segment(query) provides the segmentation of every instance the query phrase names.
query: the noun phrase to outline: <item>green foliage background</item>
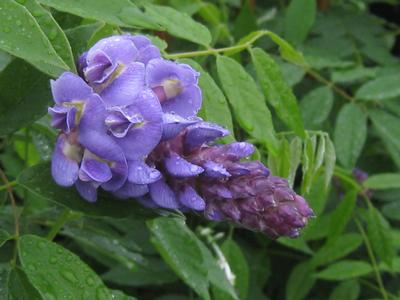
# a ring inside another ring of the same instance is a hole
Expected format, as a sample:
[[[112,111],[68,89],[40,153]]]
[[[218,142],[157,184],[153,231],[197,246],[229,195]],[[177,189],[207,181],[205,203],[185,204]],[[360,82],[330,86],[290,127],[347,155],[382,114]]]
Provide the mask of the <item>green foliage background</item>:
[[[391,52],[400,33],[400,26],[370,13],[374,1],[306,0],[251,1],[229,0],[162,0],[158,1],[122,0],[0,0],[0,299],[145,299],[168,300],[208,299],[224,300],[379,299],[400,299],[400,59]],[[255,144],[258,150],[253,158],[266,163],[273,174],[287,178],[292,186],[309,201],[316,214],[298,239],[281,238],[273,242],[261,234],[238,228],[226,223],[211,223],[194,214],[185,216],[176,211],[152,211],[144,209],[132,201],[119,201],[103,193],[95,205],[83,201],[74,190],[58,187],[50,177],[49,162],[57,134],[49,125],[46,107],[52,103],[48,80],[68,70],[76,73],[75,62],[79,55],[101,38],[125,32],[146,34],[161,50],[164,57],[188,63],[201,73],[200,83],[203,93],[202,118],[226,126],[233,133],[222,141],[246,140]],[[360,183],[351,173],[356,166],[369,173],[368,179]],[[393,0],[384,2],[395,10],[400,4]]]

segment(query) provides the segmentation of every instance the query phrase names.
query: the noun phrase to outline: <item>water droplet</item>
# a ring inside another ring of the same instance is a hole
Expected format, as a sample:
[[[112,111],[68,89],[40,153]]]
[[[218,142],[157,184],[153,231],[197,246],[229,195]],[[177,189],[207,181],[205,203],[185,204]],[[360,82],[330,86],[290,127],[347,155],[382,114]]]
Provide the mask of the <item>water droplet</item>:
[[[37,270],[35,269],[37,268],[33,265],[32,264],[28,265],[28,270],[33,271]]]
[[[50,40],[54,40],[57,36],[58,33],[56,28],[53,28],[48,35],[48,36]]]
[[[51,264],[55,264],[57,261],[58,260],[54,257],[50,257],[49,261],[50,261]]]
[[[40,249],[44,249],[46,247],[46,243],[42,241],[41,240],[38,244],[38,246]]]
[[[12,30],[8,27],[4,27],[3,30],[3,32],[8,33]]]
[[[16,0],[17,2],[21,4],[25,4],[27,0]]]
[[[21,26],[22,24],[23,23],[19,20],[17,20],[16,23],[17,26]]]
[[[68,271],[61,271],[61,275],[67,280],[72,283],[76,283],[78,281],[76,277],[72,272]]]
[[[86,278],[86,283],[90,286],[91,286],[95,283],[94,282],[93,278],[89,276],[89,277]]]

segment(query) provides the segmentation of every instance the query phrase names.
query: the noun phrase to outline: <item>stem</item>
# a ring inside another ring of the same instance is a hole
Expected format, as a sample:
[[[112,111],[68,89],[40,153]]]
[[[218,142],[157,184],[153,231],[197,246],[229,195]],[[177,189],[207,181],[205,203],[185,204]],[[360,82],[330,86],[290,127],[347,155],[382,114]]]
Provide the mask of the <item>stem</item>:
[[[20,234],[19,223],[19,213],[18,215],[16,200],[14,196],[12,186],[13,186],[8,179],[6,175],[2,169],[0,169],[0,176],[2,180],[5,184],[7,192],[10,198],[14,219],[14,233],[16,242],[15,245],[14,251],[13,258],[11,262],[14,266],[16,265],[17,253],[19,238]]]
[[[47,239],[51,241],[51,240],[55,239],[54,238],[58,233],[62,227],[68,220],[70,216],[70,210],[68,209],[64,209],[64,211],[60,215],[52,227],[50,231],[47,236]]]
[[[6,184],[0,186],[0,191],[8,189],[9,187],[13,187],[13,186],[17,185],[17,181],[13,180],[15,181],[12,181]]]
[[[380,292],[380,291],[379,287],[373,284],[368,281],[361,278],[359,278],[358,281],[362,284],[372,289],[372,290]],[[387,291],[388,296],[393,299],[398,300],[399,298],[395,294],[388,292]]]
[[[382,295],[384,300],[388,300],[388,297],[387,292],[384,286],[380,272],[378,266],[376,259],[371,247],[370,242],[366,233],[362,225],[358,219],[359,218],[355,218],[355,221],[356,225],[362,236],[368,253],[370,259],[374,270],[379,289]]]

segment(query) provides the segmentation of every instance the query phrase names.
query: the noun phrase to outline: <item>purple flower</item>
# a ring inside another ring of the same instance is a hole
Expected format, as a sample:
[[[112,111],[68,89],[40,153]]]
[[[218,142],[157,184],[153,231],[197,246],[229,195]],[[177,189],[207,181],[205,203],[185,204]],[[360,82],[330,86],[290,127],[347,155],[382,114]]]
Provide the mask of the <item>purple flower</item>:
[[[146,83],[148,87],[152,88],[161,103],[164,112],[178,115],[185,118],[195,116],[200,108],[202,100],[201,91],[197,84],[199,73],[194,70],[188,65],[184,64],[180,64],[170,61],[162,59],[153,59],[146,65]]]

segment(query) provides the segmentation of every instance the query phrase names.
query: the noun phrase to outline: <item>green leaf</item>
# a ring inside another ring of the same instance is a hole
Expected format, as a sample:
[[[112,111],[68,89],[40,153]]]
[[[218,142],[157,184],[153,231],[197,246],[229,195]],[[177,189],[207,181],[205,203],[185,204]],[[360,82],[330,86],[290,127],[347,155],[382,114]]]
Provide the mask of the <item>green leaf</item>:
[[[281,120],[300,137],[305,138],[305,133],[303,124],[296,98],[291,89],[286,83],[283,78],[283,76],[279,66],[266,52],[259,48],[251,49],[251,55],[253,64],[256,70],[258,79],[263,90],[265,96],[271,106],[273,106]]]
[[[109,292],[111,297],[111,299],[116,300],[138,300],[135,297],[129,296],[118,290],[111,290],[110,288]]]
[[[394,146],[400,152],[400,122],[399,118],[382,110],[374,109],[368,110],[368,114],[371,119],[373,124],[380,136],[383,140],[388,142]]]
[[[350,300],[355,300],[359,299],[360,290],[360,286],[358,282],[355,280],[349,280],[341,283],[333,290],[329,297],[329,300],[345,300],[343,299]]]
[[[313,252],[310,248],[305,240],[301,237],[294,239],[289,238],[285,237],[281,237],[277,239],[277,242],[285,246],[302,252],[308,254],[313,254]]]
[[[383,206],[382,211],[383,215],[384,215],[388,218],[393,220],[400,221],[400,203],[397,201],[393,201]]]
[[[352,103],[348,103],[342,107],[338,115],[336,122],[334,136],[334,142],[338,159],[343,166],[349,169],[353,168],[364,146],[367,134],[367,118],[365,113],[356,105]]]
[[[40,237],[31,235],[23,235],[20,239],[18,252],[22,267],[33,286],[40,292],[41,296],[45,299],[111,299],[110,293],[103,283],[94,271],[89,268],[80,258],[68,250],[57,244]]]
[[[214,122],[227,128],[232,134],[224,138],[225,141],[228,142],[234,141],[234,135],[231,112],[227,101],[223,93],[215,82],[213,78],[198,64],[194,61],[189,59],[182,59],[181,62],[186,63],[190,65],[198,71],[200,72],[199,83],[200,87],[202,91],[202,107],[199,113],[206,121]]]
[[[300,103],[300,108],[306,129],[320,129],[321,125],[328,117],[331,111],[333,104],[333,95],[332,90],[328,87],[323,86],[315,89],[306,94]]]
[[[350,260],[344,260],[331,265],[325,269],[320,272],[316,274],[316,277],[326,280],[339,281],[354,278],[360,277],[368,274],[372,272],[373,270],[372,266],[368,263],[364,261]]]
[[[75,62],[69,42],[65,34],[61,28],[55,20],[52,15],[48,10],[44,8],[35,0],[28,0],[22,4],[29,10],[40,26],[41,28],[48,38],[53,47],[57,53],[61,58],[68,66],[71,71],[76,71]]]
[[[396,97],[400,95],[400,79],[398,74],[383,76],[367,82],[358,89],[355,95],[356,99],[373,100],[383,100],[392,98]]]
[[[285,37],[290,41],[296,45],[301,44],[306,38],[315,20],[316,10],[316,1],[312,0],[291,0],[289,5],[287,11],[284,21],[284,27]]]
[[[103,24],[103,25],[99,27],[95,30],[87,43],[87,47],[91,47],[101,39],[117,34],[119,32],[116,30],[116,26],[111,25],[107,24]]]
[[[396,254],[391,234],[391,227],[387,221],[380,213],[376,208],[370,207],[368,212],[366,216],[367,228],[367,234],[371,244],[372,248],[379,258],[384,262],[391,268],[393,264],[393,259],[395,258]]]
[[[248,288],[249,282],[249,267],[245,257],[243,253],[238,244],[231,239],[228,239],[222,244],[221,249],[227,261],[230,266],[232,271],[235,276],[235,283],[234,285],[238,292],[239,299],[247,299]]]
[[[357,66],[356,68],[341,70],[334,70],[331,74],[331,78],[333,82],[343,83],[344,82],[352,82],[358,80],[360,80],[366,78],[371,78],[375,77],[377,71],[376,68],[369,68],[361,67]]]
[[[279,46],[279,49],[281,57],[291,63],[302,66],[306,66],[308,64],[307,63],[302,54],[294,49],[289,43],[276,34],[270,31],[265,32],[273,41],[275,43]]]
[[[2,0],[0,3],[0,10],[2,14],[2,29],[0,32],[0,48],[13,55],[28,61],[39,69],[44,71],[51,75],[56,76],[60,74],[63,70],[68,70],[69,68],[57,54],[49,40],[43,32],[35,19],[25,7],[11,0]]]
[[[173,35],[201,45],[208,46],[211,41],[211,35],[208,29],[203,25],[193,20],[190,16],[186,14],[176,10],[170,7],[150,4],[145,5],[146,14],[155,20],[164,27],[166,31]]]
[[[224,91],[227,96],[240,126],[259,142],[268,148],[273,154],[277,155],[278,144],[272,122],[271,114],[266,105],[264,99],[252,77],[246,72],[242,66],[233,59],[223,56],[217,56],[217,64],[218,74]]]
[[[325,172],[324,174],[325,182],[325,186],[328,187],[331,181],[332,177],[334,173],[334,169],[336,161],[336,154],[334,145],[330,138],[328,136],[324,138],[326,139],[326,145],[324,161]]]
[[[188,229],[182,220],[171,218],[156,218],[147,223],[153,235],[151,240],[165,261],[183,281],[191,287],[198,295],[204,299],[210,299],[208,288],[209,284],[208,279],[208,270],[203,258],[202,251],[199,246],[196,237],[193,232]]]
[[[329,235],[328,233],[329,240],[333,240],[337,238],[345,229],[347,225],[351,218],[356,203],[357,197],[358,192],[354,190],[351,190],[345,194],[345,195],[332,213],[331,215],[329,227]]]
[[[11,133],[35,121],[47,112],[47,108],[51,100],[51,95],[49,87],[48,77],[43,74],[22,60],[16,59],[12,61],[0,75],[0,136]]]
[[[9,264],[0,264],[0,299],[5,299],[10,300],[12,299],[9,299],[11,295],[9,294],[8,287],[8,282],[10,270]]]
[[[65,188],[57,185],[52,178],[49,163],[43,163],[27,169],[21,173],[17,180],[20,185],[36,195],[49,201],[92,216],[107,216],[117,218],[133,217],[138,219],[155,214],[152,212],[143,208],[134,201],[120,201],[107,194],[100,194],[96,204],[89,203],[79,196],[74,187],[69,188]],[[118,205],[116,205],[116,201],[118,201]]]
[[[0,247],[4,245],[7,241],[13,238],[8,232],[2,229],[0,229]]]
[[[34,287],[33,287],[24,271],[17,267],[12,269],[9,275],[8,282],[8,286],[9,300],[40,300],[44,299]]]
[[[333,240],[329,241],[316,252],[311,260],[311,264],[316,267],[321,265],[325,265],[346,256],[356,250],[362,243],[362,237],[358,234],[348,233],[350,234],[345,234],[340,236]]]
[[[315,162],[316,157],[315,157],[317,142],[317,135],[313,135],[307,138],[304,143],[304,147],[302,159],[302,170],[303,176],[302,181],[302,185],[301,187],[302,193],[308,193],[313,181],[315,173]]]
[[[363,183],[363,186],[367,188],[374,189],[383,189],[400,188],[400,173],[384,173],[380,174],[372,175],[366,179]]]
[[[296,172],[301,161],[302,147],[302,142],[300,138],[298,137],[294,137],[291,141],[289,145],[290,166],[289,173],[287,178],[290,185],[291,186],[293,186],[295,178]]]
[[[316,281],[314,274],[314,269],[307,261],[297,264],[292,270],[288,279],[286,287],[286,293],[285,300],[301,300],[305,298],[311,289],[314,285]]]
[[[111,1],[105,0],[76,0],[72,1],[58,0],[37,0],[43,4],[54,8],[57,10],[80,16],[84,18],[94,19],[118,26],[140,28],[160,30],[162,28],[149,15],[142,12],[138,7],[128,0],[115,0]]]

